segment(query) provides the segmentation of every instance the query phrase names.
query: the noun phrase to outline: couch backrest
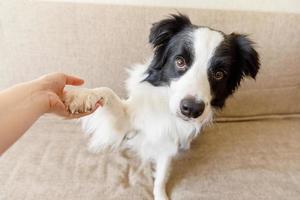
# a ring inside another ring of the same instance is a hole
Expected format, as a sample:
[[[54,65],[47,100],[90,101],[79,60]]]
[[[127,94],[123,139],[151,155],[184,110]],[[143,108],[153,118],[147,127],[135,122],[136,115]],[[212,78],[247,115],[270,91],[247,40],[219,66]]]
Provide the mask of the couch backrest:
[[[124,69],[134,63],[143,62],[151,53],[151,47],[147,44],[149,30],[151,23],[159,20],[171,13],[181,12],[189,15],[194,24],[205,25],[222,30],[226,33],[237,32],[250,34],[251,38],[257,43],[257,49],[261,57],[261,70],[256,81],[246,80],[236,94],[230,99],[221,115],[229,117],[255,116],[275,114],[293,114],[300,113],[300,14],[247,12],[212,10],[186,9],[176,9],[146,7],[109,6],[90,4],[56,3],[12,3],[8,1],[0,6],[0,87],[4,88],[15,83],[31,79],[52,71],[60,71],[81,76],[86,79],[87,87],[107,86],[112,87],[119,94],[124,96],[124,81],[127,75]]]

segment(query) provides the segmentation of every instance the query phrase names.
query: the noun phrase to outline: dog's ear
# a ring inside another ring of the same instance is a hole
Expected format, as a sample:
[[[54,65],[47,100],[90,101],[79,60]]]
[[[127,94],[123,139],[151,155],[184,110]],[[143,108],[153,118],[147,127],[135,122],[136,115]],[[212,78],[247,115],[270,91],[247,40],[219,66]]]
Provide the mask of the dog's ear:
[[[167,43],[172,37],[186,27],[191,25],[190,19],[186,16],[180,13],[176,15],[175,14],[171,15],[170,18],[165,19],[160,21],[153,24],[151,30],[150,29],[149,42],[154,46],[152,47],[156,48]]]
[[[192,25],[189,18],[188,17],[180,13],[176,15],[172,15],[168,18],[160,21],[153,24],[151,30],[150,29],[149,41],[152,45],[154,49],[154,57],[152,62],[151,65],[152,68],[158,69],[162,67],[165,61],[165,50],[167,45],[171,38],[185,28]]]
[[[235,65],[240,69],[241,77],[242,78],[245,76],[249,76],[255,79],[260,67],[260,63],[259,56],[255,49],[254,48],[254,43],[245,35],[241,34],[231,33],[232,34],[228,35],[228,39],[229,39],[234,51],[234,57]]]

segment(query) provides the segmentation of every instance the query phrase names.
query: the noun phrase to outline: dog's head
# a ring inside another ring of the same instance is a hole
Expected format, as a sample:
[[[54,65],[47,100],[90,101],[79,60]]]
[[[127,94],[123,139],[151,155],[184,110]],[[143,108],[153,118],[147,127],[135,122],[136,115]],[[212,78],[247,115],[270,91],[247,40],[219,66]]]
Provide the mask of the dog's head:
[[[197,120],[204,121],[212,112],[213,108],[222,108],[228,96],[232,95],[239,85],[242,79],[247,76],[255,78],[259,68],[259,56],[253,47],[253,42],[248,39],[246,35],[232,33],[228,35],[216,30],[206,27],[196,26],[191,23],[188,17],[181,14],[178,14],[153,24],[150,32],[149,41],[153,46],[154,50],[154,55],[148,70],[148,77],[144,80],[155,86],[164,86],[170,88],[170,99],[169,103],[171,112],[186,120]]]

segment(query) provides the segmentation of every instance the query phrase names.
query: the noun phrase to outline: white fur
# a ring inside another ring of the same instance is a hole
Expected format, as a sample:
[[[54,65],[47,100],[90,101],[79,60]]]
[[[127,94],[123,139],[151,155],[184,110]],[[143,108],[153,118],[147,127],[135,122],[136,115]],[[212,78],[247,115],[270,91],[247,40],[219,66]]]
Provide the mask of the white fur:
[[[90,90],[86,89],[85,98],[78,102],[90,103],[87,93],[91,95],[97,94],[99,98],[103,98],[105,101],[103,108],[98,109],[95,113],[82,119],[82,124],[83,130],[91,135],[90,149],[97,151],[106,148],[129,148],[136,152],[144,162],[150,161],[156,164],[155,180],[153,193],[155,200],[164,200],[168,199],[165,188],[169,172],[169,168],[172,158],[178,153],[179,149],[188,149],[193,138],[195,138],[203,125],[211,120],[212,116],[212,110],[210,106],[211,94],[207,74],[208,63],[210,58],[213,54],[215,47],[222,41],[223,36],[219,33],[206,28],[200,28],[193,32],[195,55],[195,60],[190,70],[180,78],[171,82],[170,87],[156,87],[147,82],[141,82],[146,76],[145,72],[148,67],[149,63],[142,65],[137,65],[129,70],[129,78],[126,83],[129,97],[127,100],[122,100],[114,94],[114,92],[106,88],[101,88]],[[204,101],[206,106],[205,110],[201,116],[196,119],[187,120],[182,117],[179,112],[179,103],[186,95],[192,95]],[[76,94],[72,93],[73,97],[72,99],[76,99]],[[65,103],[72,106],[72,101]],[[83,98],[79,94],[77,98]]]

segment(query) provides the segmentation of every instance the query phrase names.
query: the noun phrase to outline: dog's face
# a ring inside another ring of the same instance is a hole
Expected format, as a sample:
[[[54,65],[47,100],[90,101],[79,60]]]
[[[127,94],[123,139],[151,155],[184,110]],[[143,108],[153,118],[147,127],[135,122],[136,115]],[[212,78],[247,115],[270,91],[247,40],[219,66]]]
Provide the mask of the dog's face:
[[[154,46],[154,56],[147,72],[148,76],[145,80],[155,86],[164,86],[170,88],[170,98],[169,103],[171,112],[185,120],[198,121],[200,122],[207,119],[211,115],[213,108],[222,108],[228,96],[232,94],[239,85],[241,80],[246,76],[255,78],[259,68],[259,58],[257,53],[252,46],[253,43],[244,35],[234,33],[227,35],[221,32],[209,28],[192,25],[188,17],[180,14],[178,15],[172,15],[172,17],[153,24],[150,33],[149,41]]]

